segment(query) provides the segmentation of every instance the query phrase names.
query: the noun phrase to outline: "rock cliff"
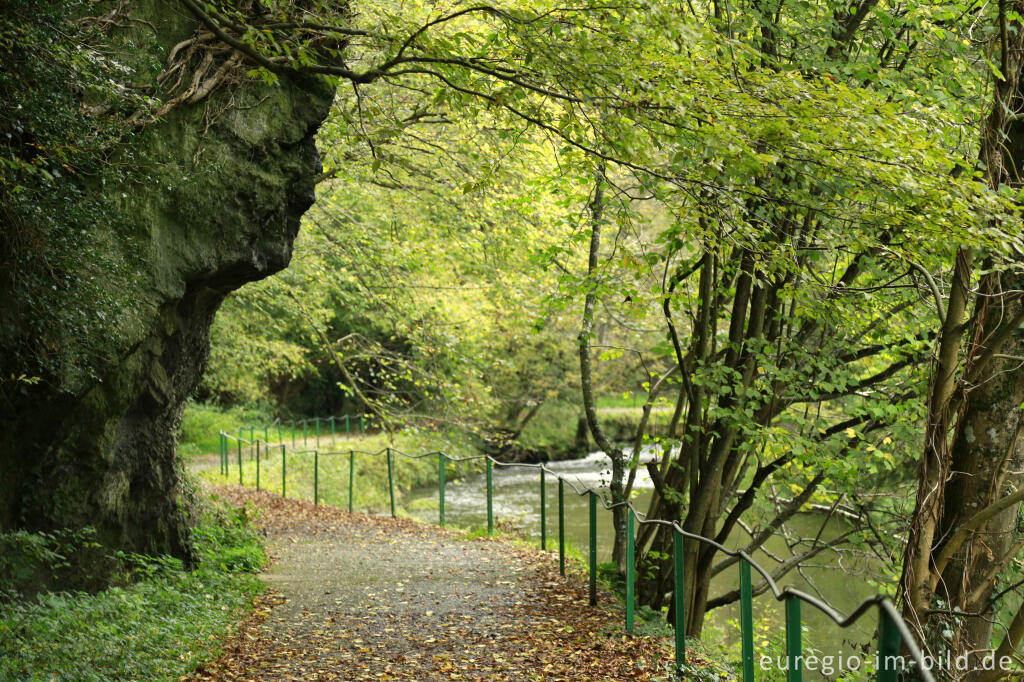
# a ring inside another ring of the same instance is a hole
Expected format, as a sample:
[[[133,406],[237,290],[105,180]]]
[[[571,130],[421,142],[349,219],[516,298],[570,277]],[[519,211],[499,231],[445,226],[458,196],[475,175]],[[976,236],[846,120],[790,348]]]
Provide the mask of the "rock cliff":
[[[123,227],[106,230],[107,251],[130,265],[130,310],[118,320],[94,320],[109,329],[109,348],[90,380],[71,385],[51,377],[6,393],[0,417],[0,526],[43,530],[94,526],[104,546],[143,553],[169,553],[189,560],[188,507],[182,500],[182,477],[173,441],[185,401],[199,381],[208,354],[210,325],[222,301],[234,289],[287,267],[301,216],[313,202],[315,178],[321,170],[313,137],[331,105],[333,90],[323,82],[282,79],[276,86],[240,77],[198,103],[177,106],[112,150],[110,162],[133,168],[122,186],[97,185],[86,178],[76,180],[92,195],[98,193],[121,213]],[[109,30],[109,46],[137,79],[147,79],[178,43],[192,35],[197,27],[177,3],[143,0],[130,4],[131,20]],[[11,324],[1,341],[10,350],[22,342]]]

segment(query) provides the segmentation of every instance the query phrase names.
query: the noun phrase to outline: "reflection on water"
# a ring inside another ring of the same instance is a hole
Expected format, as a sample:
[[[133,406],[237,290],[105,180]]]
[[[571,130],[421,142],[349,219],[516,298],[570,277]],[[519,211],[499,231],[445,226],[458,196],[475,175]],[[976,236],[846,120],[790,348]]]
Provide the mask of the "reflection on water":
[[[844,613],[866,598],[876,593],[868,581],[878,575],[878,562],[859,557],[855,560],[826,551],[813,558],[802,572],[793,571],[780,581],[780,586],[792,585],[812,594],[821,593],[827,601]],[[493,473],[493,504],[495,520],[511,521],[529,536],[540,538],[540,474],[534,467],[495,465]],[[567,542],[585,553],[588,541],[588,510],[585,496],[578,496],[568,484],[584,489],[590,487],[606,488],[610,478],[610,461],[604,453],[596,452],[583,459],[549,463],[547,467],[565,478],[565,530]],[[447,466],[446,523],[462,527],[486,527],[486,483],[484,474],[465,474],[465,468],[449,462]],[[803,610],[806,644],[824,654],[850,653],[873,639],[874,622],[870,617],[846,631],[841,631],[827,618],[806,604]],[[784,619],[782,605],[766,594],[755,599],[755,618],[763,621],[754,650],[759,650],[766,637],[781,638]],[[548,549],[557,552],[557,481],[548,474],[546,486]],[[776,559],[790,558],[793,554],[782,537],[773,537],[753,558],[770,571],[776,564]],[[598,561],[609,562],[613,535],[611,512],[598,508]],[[708,625],[737,634],[729,640],[738,642],[738,627],[729,623],[739,620],[738,603],[712,611]],[[637,471],[633,504],[641,511],[646,510],[654,486],[643,467]],[[812,513],[799,515],[787,524],[794,533],[810,536],[816,535],[823,520],[823,515]],[[737,568],[729,568],[713,580],[711,597],[737,588]],[[437,486],[412,491],[410,500],[437,500]],[[744,530],[737,529],[726,544],[730,547],[740,547],[750,541]],[[845,525],[833,519],[821,536],[826,540],[843,531]],[[437,504],[431,509],[412,512],[414,516],[430,522],[437,522]],[[652,449],[640,452],[643,460],[657,456]],[[805,679],[813,679],[806,670]]]

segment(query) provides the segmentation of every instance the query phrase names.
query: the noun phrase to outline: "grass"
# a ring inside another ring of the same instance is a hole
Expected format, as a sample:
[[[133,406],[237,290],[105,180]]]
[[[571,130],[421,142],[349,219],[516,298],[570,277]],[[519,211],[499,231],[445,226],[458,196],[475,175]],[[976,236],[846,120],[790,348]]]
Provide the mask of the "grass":
[[[180,456],[187,457],[203,454],[217,453],[219,448],[219,434],[221,430],[237,436],[241,427],[244,438],[248,440],[253,437],[291,444],[293,422],[287,419],[276,424],[270,408],[259,406],[239,406],[227,408],[215,405],[190,402],[186,405],[178,438],[178,451]],[[313,443],[316,435],[317,421],[308,419],[304,429],[302,418],[294,421],[296,442],[300,446],[304,442]],[[325,438],[331,434],[331,423],[329,419],[319,419],[320,437]],[[360,434],[361,430],[358,419],[352,416],[347,424],[350,435]],[[339,437],[345,435],[346,423],[343,417],[334,421],[334,430]]]
[[[203,661],[214,658],[236,622],[262,588],[254,574],[267,560],[261,540],[249,523],[246,510],[236,510],[212,500],[204,503],[194,537],[200,557],[199,568],[185,572],[178,561],[165,557],[120,556],[125,568],[125,585],[108,588],[96,594],[59,592],[44,593],[34,599],[9,599],[0,603],[0,680],[47,680],[178,679]]]
[[[186,405],[178,440],[178,451],[181,456],[189,456],[218,452],[220,430],[236,433],[240,425],[257,425],[262,426],[272,421],[269,410],[256,407],[239,407],[227,408],[190,402]]]
[[[374,434],[361,437],[338,437],[332,442],[328,436],[321,436],[319,450],[311,437],[305,450],[300,437],[296,450],[291,447],[290,437],[286,437],[284,447],[286,462],[282,467],[281,449],[272,434],[269,457],[262,446],[258,469],[254,446],[244,443],[241,453],[242,470],[241,483],[256,488],[258,471],[260,489],[291,497],[313,500],[315,491],[321,503],[344,508],[348,508],[349,492],[349,466],[353,466],[354,482],[352,493],[354,511],[382,513],[390,509],[386,447],[405,453],[417,454],[442,450],[454,456],[470,456],[478,454],[464,445],[425,432],[403,432],[390,441],[385,434]],[[436,482],[438,478],[437,456],[411,458],[395,453],[392,458],[397,514],[408,515],[410,509],[404,498],[411,489]],[[239,483],[239,475],[237,442],[230,441],[229,475],[225,478],[216,467],[199,473],[203,478],[213,483]],[[452,480],[484,467],[482,460],[474,463],[445,462],[447,479]],[[350,461],[349,451],[357,451]]]
[[[619,394],[612,394],[595,397],[595,403],[597,408],[638,408],[642,406],[647,397],[645,393],[631,392],[626,392]]]

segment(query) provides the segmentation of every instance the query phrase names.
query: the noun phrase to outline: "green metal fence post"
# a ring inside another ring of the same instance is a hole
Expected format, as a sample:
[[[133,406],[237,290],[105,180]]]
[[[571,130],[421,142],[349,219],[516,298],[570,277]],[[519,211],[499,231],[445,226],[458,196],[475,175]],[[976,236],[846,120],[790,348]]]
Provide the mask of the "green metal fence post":
[[[754,682],[753,620],[752,613],[752,599],[751,564],[745,559],[740,559],[741,628],[741,652],[743,676],[743,682]]]
[[[802,631],[801,602],[799,598],[791,596],[786,599],[786,632],[787,654],[787,682],[802,682],[803,661],[802,656]]]
[[[222,430],[219,435],[219,465],[220,469],[219,473],[224,476],[225,450],[225,440],[224,435]]]
[[[320,419],[318,416],[315,420],[315,439],[316,447],[319,448],[320,446]]]
[[[280,420],[279,419],[277,424],[278,438],[278,442],[280,443],[284,443],[283,439],[282,428]]]
[[[558,532],[559,542],[559,568],[561,577],[565,575],[565,541],[564,518],[564,481],[560,475],[558,478],[558,520],[559,528]]]
[[[589,494],[589,604],[593,606],[597,604],[597,538],[596,525],[597,495],[592,490]]]
[[[546,538],[547,534],[546,521],[546,491],[545,470],[541,467],[540,488],[540,511],[541,533],[541,545],[542,551],[546,551]]]
[[[439,461],[439,500],[440,504],[439,511],[439,522],[442,527],[445,525],[445,457],[444,453],[439,453],[438,457]]]
[[[394,488],[393,468],[392,459],[392,452],[390,446],[387,449],[387,459],[388,477],[391,514],[393,518],[396,517],[395,497]]]
[[[304,444],[304,448],[308,446],[307,420],[303,418],[302,423],[302,432]]]
[[[318,464],[319,456],[318,450],[314,450],[314,505],[318,505],[319,501],[319,468]]]
[[[242,430],[240,427],[239,433],[239,437],[237,449],[237,458],[239,478],[239,485],[243,485],[242,453]]]
[[[282,498],[286,498],[286,449],[283,444],[281,448],[282,458]]]
[[[269,425],[265,425],[264,430],[264,443],[269,443]]]
[[[900,652],[902,638],[894,622],[887,613],[880,607],[879,614],[877,682],[897,682],[901,667]]]
[[[345,429],[346,437],[349,437],[350,433],[350,417],[349,415],[345,415]]]
[[[674,570],[674,610],[675,660],[677,673],[682,674],[682,670],[686,663],[685,624],[685,602],[684,546],[683,535],[677,530],[673,530],[674,540],[673,544]]]
[[[348,501],[348,509],[349,513],[353,513],[353,499],[354,477],[354,451],[350,450],[349,465],[349,478]]]
[[[335,439],[335,418],[333,415],[331,418],[330,416],[331,434],[331,440],[332,444],[334,443]]]
[[[250,446],[250,453],[249,451],[250,458],[250,462],[253,458],[254,450],[254,440],[255,442],[254,433],[254,427],[250,425],[249,430],[250,436],[249,440]]]
[[[492,535],[494,526],[493,519],[493,494],[492,471],[493,464],[489,456],[486,460],[486,482],[487,504],[487,521],[488,535]]]
[[[260,489],[260,483],[261,465],[260,461],[261,457],[260,447],[260,443],[258,440],[256,443],[256,488],[258,492]]]
[[[627,507],[626,511],[627,519],[626,554],[626,632],[632,635],[634,628],[634,583],[635,579],[634,572],[635,568],[634,563],[634,516],[632,511]]]
[[[359,415],[360,435],[365,435],[365,425],[364,416],[365,415],[361,414]]]

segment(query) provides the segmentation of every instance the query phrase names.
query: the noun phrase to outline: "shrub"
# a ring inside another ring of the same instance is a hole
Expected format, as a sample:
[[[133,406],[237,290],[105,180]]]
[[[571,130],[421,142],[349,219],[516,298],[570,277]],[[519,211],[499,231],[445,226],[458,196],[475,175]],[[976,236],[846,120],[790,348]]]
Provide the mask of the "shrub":
[[[259,536],[249,523],[250,510],[234,510],[211,500],[204,505],[194,536],[201,562],[195,571],[183,571],[180,562],[172,558],[117,554],[125,584],[93,594],[82,592],[43,593],[32,599],[12,599],[0,605],[0,679],[47,680],[175,679],[195,668],[201,662],[214,656],[233,625],[262,587],[253,573],[267,560]],[[17,533],[4,536],[8,545],[22,548],[12,558],[5,552],[0,555],[16,576],[20,556],[60,569],[64,559],[52,537],[42,534]]]

